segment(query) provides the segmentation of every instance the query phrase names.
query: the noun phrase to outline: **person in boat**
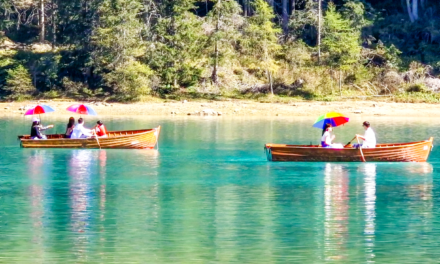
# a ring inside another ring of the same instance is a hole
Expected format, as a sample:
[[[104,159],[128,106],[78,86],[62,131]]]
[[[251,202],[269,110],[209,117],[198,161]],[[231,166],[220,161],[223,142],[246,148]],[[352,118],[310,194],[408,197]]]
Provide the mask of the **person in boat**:
[[[340,149],[338,148],[343,148],[343,145],[339,143],[333,143],[334,138],[335,140],[335,135],[332,134],[333,129],[331,124],[326,124],[324,128],[323,133],[321,140],[321,146],[325,148],[335,148]]]
[[[101,120],[98,120],[97,123],[94,128],[93,128],[95,132],[97,137],[108,137],[107,133],[107,129],[106,128]]]
[[[41,124],[39,119],[36,117],[35,116],[32,120],[31,135],[31,139],[47,139],[46,135],[45,135],[41,132],[50,128],[53,128],[53,125],[50,125],[46,127]]]
[[[71,135],[75,127],[75,121],[74,117],[71,117],[70,116],[69,121],[67,125],[65,134],[65,138],[71,138]]]
[[[71,139],[79,139],[90,138],[94,136],[93,130],[85,128],[84,126],[84,122],[83,118],[79,118],[78,120],[78,124],[75,126],[71,134]]]
[[[324,128],[321,140],[321,146],[324,147],[331,147],[332,143],[332,142],[335,138],[335,135],[332,135],[332,133],[333,129],[331,124],[326,124]]]
[[[376,136],[374,131],[371,127],[370,123],[368,121],[364,121],[366,122],[363,122],[363,128],[365,129],[365,133],[363,136],[361,135],[356,134],[356,137],[363,140],[362,147],[363,148],[375,148],[376,146]],[[354,144],[353,146],[357,148],[361,145],[358,144]]]

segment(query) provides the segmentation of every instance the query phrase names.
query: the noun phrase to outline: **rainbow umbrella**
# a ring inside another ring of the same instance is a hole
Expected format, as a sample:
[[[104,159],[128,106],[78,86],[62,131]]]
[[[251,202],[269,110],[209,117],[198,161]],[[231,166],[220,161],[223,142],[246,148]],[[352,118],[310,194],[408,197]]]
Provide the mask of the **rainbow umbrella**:
[[[38,105],[32,108],[27,110],[24,115],[38,115],[46,113],[54,112],[56,110],[50,106],[46,105]]]
[[[70,106],[65,110],[72,112],[77,113],[81,115],[91,115],[96,116],[97,114],[93,108],[92,107],[81,104],[75,104]]]
[[[341,114],[336,112],[330,112],[318,117],[318,118],[313,126],[313,127],[321,129],[324,129],[326,124],[331,124],[333,128],[344,124],[348,122],[349,122],[349,118],[345,117]]]

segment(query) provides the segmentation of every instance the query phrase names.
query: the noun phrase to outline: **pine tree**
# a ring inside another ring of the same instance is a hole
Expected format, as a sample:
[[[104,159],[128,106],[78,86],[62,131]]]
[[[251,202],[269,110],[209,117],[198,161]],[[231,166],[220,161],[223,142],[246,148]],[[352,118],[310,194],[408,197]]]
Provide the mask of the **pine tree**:
[[[139,62],[139,60],[145,53],[145,43],[141,36],[141,32],[143,27],[141,19],[138,14],[140,13],[143,7],[140,1],[136,0],[105,0],[100,8],[100,23],[93,38],[96,47],[95,60],[96,65],[103,74],[104,85],[108,86],[115,93],[125,100],[135,100],[139,96],[147,93],[149,83],[148,78],[152,73],[148,66]]]
[[[177,88],[181,86],[190,86],[195,84],[199,81],[203,68],[203,62],[205,59],[203,52],[207,42],[207,36],[204,32],[203,27],[203,19],[198,17],[191,11],[194,10],[194,0],[184,0],[180,1],[172,1],[171,5],[173,12],[170,12],[167,8],[165,14],[169,16],[159,18],[155,29],[156,41],[152,42],[148,47],[148,52],[145,59],[152,69],[159,73],[163,85]]]
[[[245,30],[244,36],[241,41],[242,52],[243,52],[246,58],[246,64],[251,68],[264,70],[269,82],[272,95],[273,93],[273,73],[279,68],[274,57],[281,49],[281,45],[278,44],[278,36],[281,32],[281,29],[277,27],[273,21],[275,16],[271,7],[263,0],[256,0],[254,4],[255,12],[253,16],[248,19],[248,24]]]
[[[351,27],[351,21],[344,19],[340,13],[336,11],[336,8],[334,4],[330,3],[325,16],[325,36],[323,40],[323,48],[328,54],[328,63],[333,66],[347,71],[351,66],[359,61],[360,57],[360,32],[357,28]]]
[[[93,38],[95,44],[97,49],[96,57],[100,66],[108,68],[115,68],[130,60],[137,58],[144,54],[145,44],[141,37],[142,23],[138,16],[143,6],[139,0],[105,0],[101,6],[99,12],[100,16],[99,25]]]
[[[32,80],[30,76],[29,71],[21,65],[11,69],[6,70],[7,74],[6,80],[6,84],[3,88],[3,90],[9,93],[8,98],[17,100],[18,99],[28,99],[32,94],[36,92],[35,88],[32,84]]]
[[[213,70],[211,76],[213,83],[218,83],[218,68],[223,59],[232,54],[234,49],[233,45],[240,37],[239,27],[241,27],[244,22],[240,14],[242,11],[237,2],[228,0],[217,0],[217,1],[213,9],[209,15],[209,21],[213,28],[210,38],[214,50],[211,55],[213,63]]]

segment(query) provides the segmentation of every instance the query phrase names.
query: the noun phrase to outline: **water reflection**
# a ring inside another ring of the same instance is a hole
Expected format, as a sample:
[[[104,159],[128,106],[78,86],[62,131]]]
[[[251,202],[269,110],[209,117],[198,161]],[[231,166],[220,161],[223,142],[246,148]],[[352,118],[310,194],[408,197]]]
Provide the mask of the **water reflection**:
[[[36,259],[41,260],[44,255],[44,223],[43,223],[45,214],[44,207],[45,201],[49,197],[45,197],[44,188],[45,172],[47,168],[51,164],[52,156],[48,154],[45,150],[34,150],[28,158],[27,160],[28,174],[30,179],[29,194],[31,204],[30,211],[30,218],[32,225],[32,243],[35,249],[33,253]]]
[[[349,206],[349,180],[347,170],[341,165],[337,164],[327,163],[325,167],[325,189],[324,193],[325,203],[324,237],[325,235],[324,253],[326,261],[333,260],[339,260],[347,258],[346,246],[348,238]]]
[[[375,245],[376,225],[376,164],[372,163],[366,163],[361,166],[360,169],[364,176],[364,189],[365,213],[364,211],[365,219],[364,235],[365,243],[365,249],[366,259],[367,263],[374,263],[375,254],[374,249]]]
[[[68,168],[68,174],[70,178],[70,195],[69,193],[71,213],[70,218],[70,224],[73,235],[73,252],[76,256],[78,260],[85,260],[87,249],[89,242],[89,236],[90,222],[92,217],[90,208],[93,197],[93,191],[91,186],[93,171],[96,167],[94,165],[100,152],[92,150],[72,150]]]

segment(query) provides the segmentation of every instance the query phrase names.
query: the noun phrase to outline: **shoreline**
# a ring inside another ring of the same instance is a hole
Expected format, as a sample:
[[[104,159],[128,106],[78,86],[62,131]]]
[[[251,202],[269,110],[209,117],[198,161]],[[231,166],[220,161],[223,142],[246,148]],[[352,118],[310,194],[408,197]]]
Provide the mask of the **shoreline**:
[[[121,103],[84,103],[93,107],[99,116],[201,116],[246,117],[316,117],[327,112],[334,111],[339,112],[349,117],[363,116],[364,117],[419,117],[428,118],[433,117],[440,112],[440,104],[416,103],[399,103],[364,101],[336,101],[332,102],[312,101],[303,101],[284,103],[263,103],[250,100],[201,101],[188,101],[169,101],[125,104]],[[0,116],[22,116],[25,112],[24,108],[39,104],[47,104],[53,106],[57,111],[49,114],[56,116],[71,116],[73,113],[64,110],[69,106],[75,103],[83,103],[73,100],[69,102],[61,101],[42,100],[40,101],[32,101],[5,103],[0,103]]]

